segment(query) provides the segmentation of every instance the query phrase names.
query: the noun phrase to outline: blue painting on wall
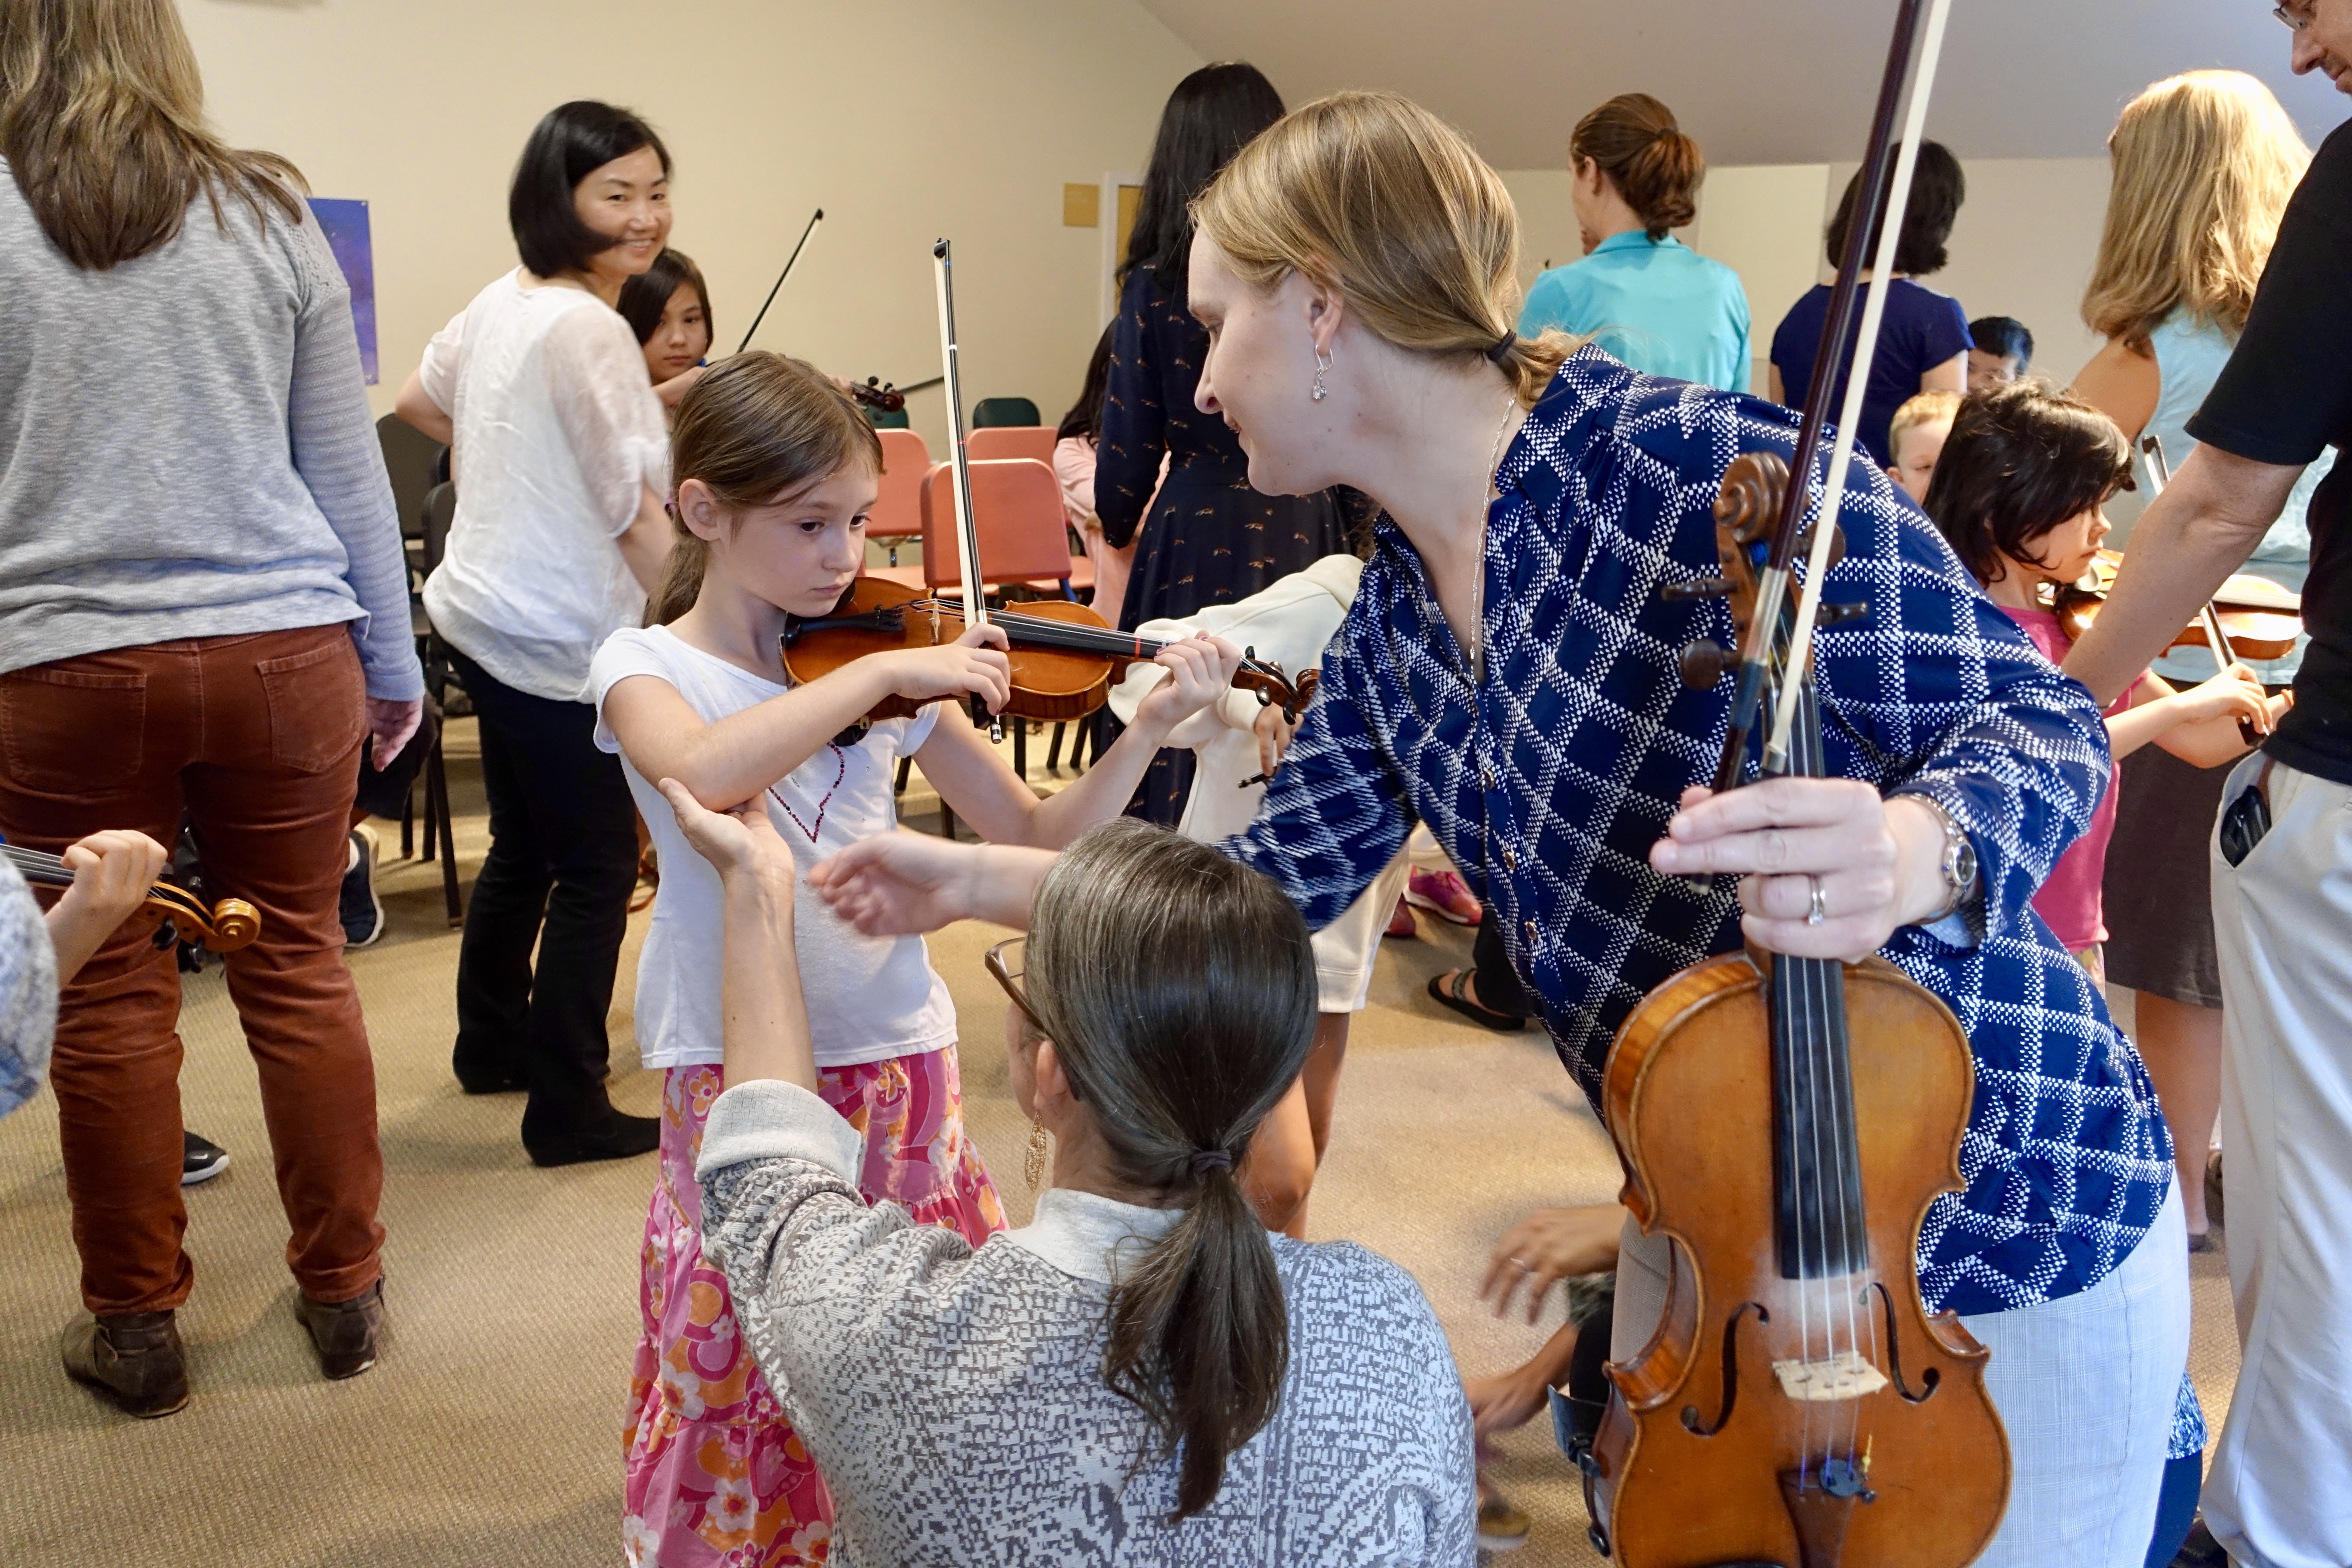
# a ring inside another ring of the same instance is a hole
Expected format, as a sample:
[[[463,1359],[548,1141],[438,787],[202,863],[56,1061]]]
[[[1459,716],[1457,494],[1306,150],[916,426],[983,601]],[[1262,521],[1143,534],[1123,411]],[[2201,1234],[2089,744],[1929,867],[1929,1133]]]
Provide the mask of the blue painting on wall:
[[[378,356],[369,205],[365,200],[310,197],[310,206],[350,286],[353,318],[366,384],[378,383]]]

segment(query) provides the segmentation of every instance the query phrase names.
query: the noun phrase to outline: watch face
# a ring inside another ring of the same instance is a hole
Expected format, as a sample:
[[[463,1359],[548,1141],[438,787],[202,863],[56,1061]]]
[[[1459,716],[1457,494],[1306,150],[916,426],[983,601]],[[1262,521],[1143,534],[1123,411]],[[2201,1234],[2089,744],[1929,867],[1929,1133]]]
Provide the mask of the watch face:
[[[1964,890],[1973,889],[1977,882],[1979,871],[1977,855],[1972,843],[1964,837],[1958,845],[1954,858],[1953,877],[1956,886]]]

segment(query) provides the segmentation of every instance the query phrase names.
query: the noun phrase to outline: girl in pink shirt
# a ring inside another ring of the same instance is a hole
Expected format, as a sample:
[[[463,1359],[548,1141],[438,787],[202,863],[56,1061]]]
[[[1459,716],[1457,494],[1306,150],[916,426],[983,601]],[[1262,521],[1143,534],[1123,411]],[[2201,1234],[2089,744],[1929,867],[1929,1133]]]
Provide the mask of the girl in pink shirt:
[[[2130,447],[2111,419],[2084,400],[2035,378],[1991,388],[1962,401],[1927,489],[1924,508],[1995,604],[2012,617],[2053,664],[2062,663],[2071,645],[2043,591],[2079,580],[2088,570],[2111,526],[2102,511],[2105,500],[2130,484]],[[2250,749],[2239,724],[2266,734],[2290,699],[2266,697],[2253,672],[2239,665],[2185,692],[2146,672],[2106,710],[2111,750],[2116,760],[2152,742],[2198,767],[2222,766]],[[2095,978],[2104,979],[2099,947],[2105,938],[2101,896],[2106,848],[2114,826],[2116,795],[2111,784],[2085,832],[2060,859],[2032,906]]]

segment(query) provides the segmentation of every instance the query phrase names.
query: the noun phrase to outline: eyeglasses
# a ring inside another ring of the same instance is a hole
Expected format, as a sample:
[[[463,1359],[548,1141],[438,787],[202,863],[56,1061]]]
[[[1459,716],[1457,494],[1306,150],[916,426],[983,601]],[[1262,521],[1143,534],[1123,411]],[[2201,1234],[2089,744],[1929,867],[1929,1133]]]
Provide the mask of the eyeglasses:
[[[1025,937],[1016,936],[993,944],[983,955],[984,965],[1003,989],[1013,1003],[1034,1027],[1043,1034],[1044,1026],[1027,1002],[1022,985]]]
[[[2294,32],[2299,33],[2308,26],[2313,19],[2310,10],[2310,0],[2303,0],[2303,4],[2282,4],[2273,6],[2272,14],[2278,21]]]

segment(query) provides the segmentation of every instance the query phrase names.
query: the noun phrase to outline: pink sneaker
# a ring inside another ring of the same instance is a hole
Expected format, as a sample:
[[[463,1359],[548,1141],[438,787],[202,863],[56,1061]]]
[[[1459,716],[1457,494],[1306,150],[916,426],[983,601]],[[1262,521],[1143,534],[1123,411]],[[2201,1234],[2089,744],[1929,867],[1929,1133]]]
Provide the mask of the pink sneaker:
[[[1411,905],[1429,910],[1448,922],[1464,926],[1477,926],[1482,919],[1481,905],[1457,873],[1450,868],[1434,873],[1415,869],[1410,873],[1405,899]]]
[[[1417,922],[1407,902],[1401,897],[1394,908],[1384,933],[1388,938],[1414,938],[1418,936]]]

